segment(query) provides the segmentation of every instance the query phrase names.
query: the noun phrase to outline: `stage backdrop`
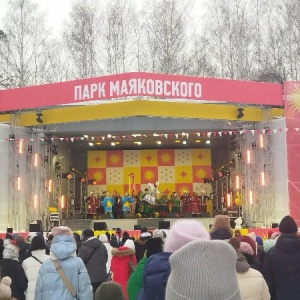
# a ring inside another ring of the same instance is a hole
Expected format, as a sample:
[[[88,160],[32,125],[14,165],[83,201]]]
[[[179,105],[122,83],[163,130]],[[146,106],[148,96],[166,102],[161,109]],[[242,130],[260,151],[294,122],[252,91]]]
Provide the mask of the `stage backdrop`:
[[[89,192],[93,191],[98,194],[102,194],[103,191],[107,191],[111,194],[116,191],[122,195],[130,190],[130,176],[134,176],[135,193],[148,187],[148,183],[152,183],[159,182],[159,192],[168,194],[168,197],[174,190],[180,195],[185,191],[190,192],[195,192],[199,194],[203,191],[208,195],[211,193],[211,184],[203,183],[203,178],[211,178],[211,149],[152,149],[150,150],[128,150],[106,151],[88,151],[88,161],[87,172],[89,180],[94,179],[97,185],[89,186]]]

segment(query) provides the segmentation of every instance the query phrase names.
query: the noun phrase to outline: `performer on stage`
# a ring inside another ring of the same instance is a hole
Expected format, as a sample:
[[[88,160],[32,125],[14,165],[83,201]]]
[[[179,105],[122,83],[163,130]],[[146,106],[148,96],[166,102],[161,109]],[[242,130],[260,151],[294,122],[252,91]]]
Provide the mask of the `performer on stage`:
[[[158,200],[158,209],[159,217],[166,217],[166,215],[169,211],[168,209],[168,205],[167,205],[169,201],[167,195],[163,193],[162,193],[161,197]]]
[[[199,202],[200,204],[199,199],[197,193],[194,192],[192,197],[191,198],[189,205],[189,212],[193,214],[199,214],[200,210],[199,212]]]
[[[171,208],[170,212],[175,213],[181,213],[181,203],[180,199],[177,194],[177,192],[173,192],[170,198],[169,205],[169,209]]]
[[[106,197],[104,199],[101,203],[104,208],[105,215],[106,214],[112,214],[112,208],[114,204],[114,198],[109,196],[109,193],[107,193]]]
[[[209,198],[206,194],[205,196],[205,192],[206,191],[202,190],[200,196],[199,195],[200,204],[199,202],[200,207],[200,211],[202,212],[206,212],[206,208],[207,202]]]
[[[189,202],[190,198],[187,192],[184,192],[180,199],[181,200],[182,208],[182,213],[186,213],[188,212]]]
[[[94,214],[96,217],[97,213],[97,200],[94,195],[94,192],[91,192],[89,197],[87,199],[87,215],[91,218],[92,218]]]
[[[129,213],[131,209],[131,203],[133,203],[133,199],[128,193],[124,193],[126,194],[122,197],[122,200],[121,198],[122,204],[123,215],[125,218],[126,213]]]

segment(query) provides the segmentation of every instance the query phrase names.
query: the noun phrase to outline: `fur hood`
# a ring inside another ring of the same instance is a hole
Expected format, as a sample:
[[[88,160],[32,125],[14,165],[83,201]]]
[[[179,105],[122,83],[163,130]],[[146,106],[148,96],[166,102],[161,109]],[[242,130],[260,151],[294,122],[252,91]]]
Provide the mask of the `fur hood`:
[[[114,256],[118,256],[120,257],[133,255],[135,254],[135,250],[132,249],[127,247],[121,246],[123,247],[117,248],[113,248],[112,251],[112,255]]]

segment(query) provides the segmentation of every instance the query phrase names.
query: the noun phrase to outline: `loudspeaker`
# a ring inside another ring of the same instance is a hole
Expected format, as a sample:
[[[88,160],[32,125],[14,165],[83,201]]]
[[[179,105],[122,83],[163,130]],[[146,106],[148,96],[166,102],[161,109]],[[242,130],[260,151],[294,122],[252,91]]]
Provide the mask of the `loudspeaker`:
[[[277,223],[272,223],[272,228],[278,228],[279,224]]]
[[[208,212],[201,212],[201,217],[204,218],[209,218],[210,217],[210,213]]]
[[[232,219],[231,217],[230,222],[230,227],[233,229],[235,229],[235,222],[234,222],[236,218]]]
[[[29,224],[29,232],[37,232],[41,231],[41,224]]]
[[[170,229],[170,221],[159,221],[158,224],[158,229]]]
[[[99,230],[107,230],[107,223],[105,222],[94,222],[94,231]]]
[[[7,233],[13,233],[13,228],[7,228]]]
[[[134,225],[134,230],[141,230],[141,225]]]

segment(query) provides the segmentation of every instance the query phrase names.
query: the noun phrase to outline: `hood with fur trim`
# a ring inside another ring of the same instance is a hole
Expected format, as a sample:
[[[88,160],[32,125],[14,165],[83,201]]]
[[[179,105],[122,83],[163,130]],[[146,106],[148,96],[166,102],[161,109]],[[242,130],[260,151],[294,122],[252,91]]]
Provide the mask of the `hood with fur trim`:
[[[135,254],[135,250],[127,247],[122,246],[122,247],[117,248],[113,248],[112,251],[112,255],[115,256],[123,257],[124,256],[130,256]]]

